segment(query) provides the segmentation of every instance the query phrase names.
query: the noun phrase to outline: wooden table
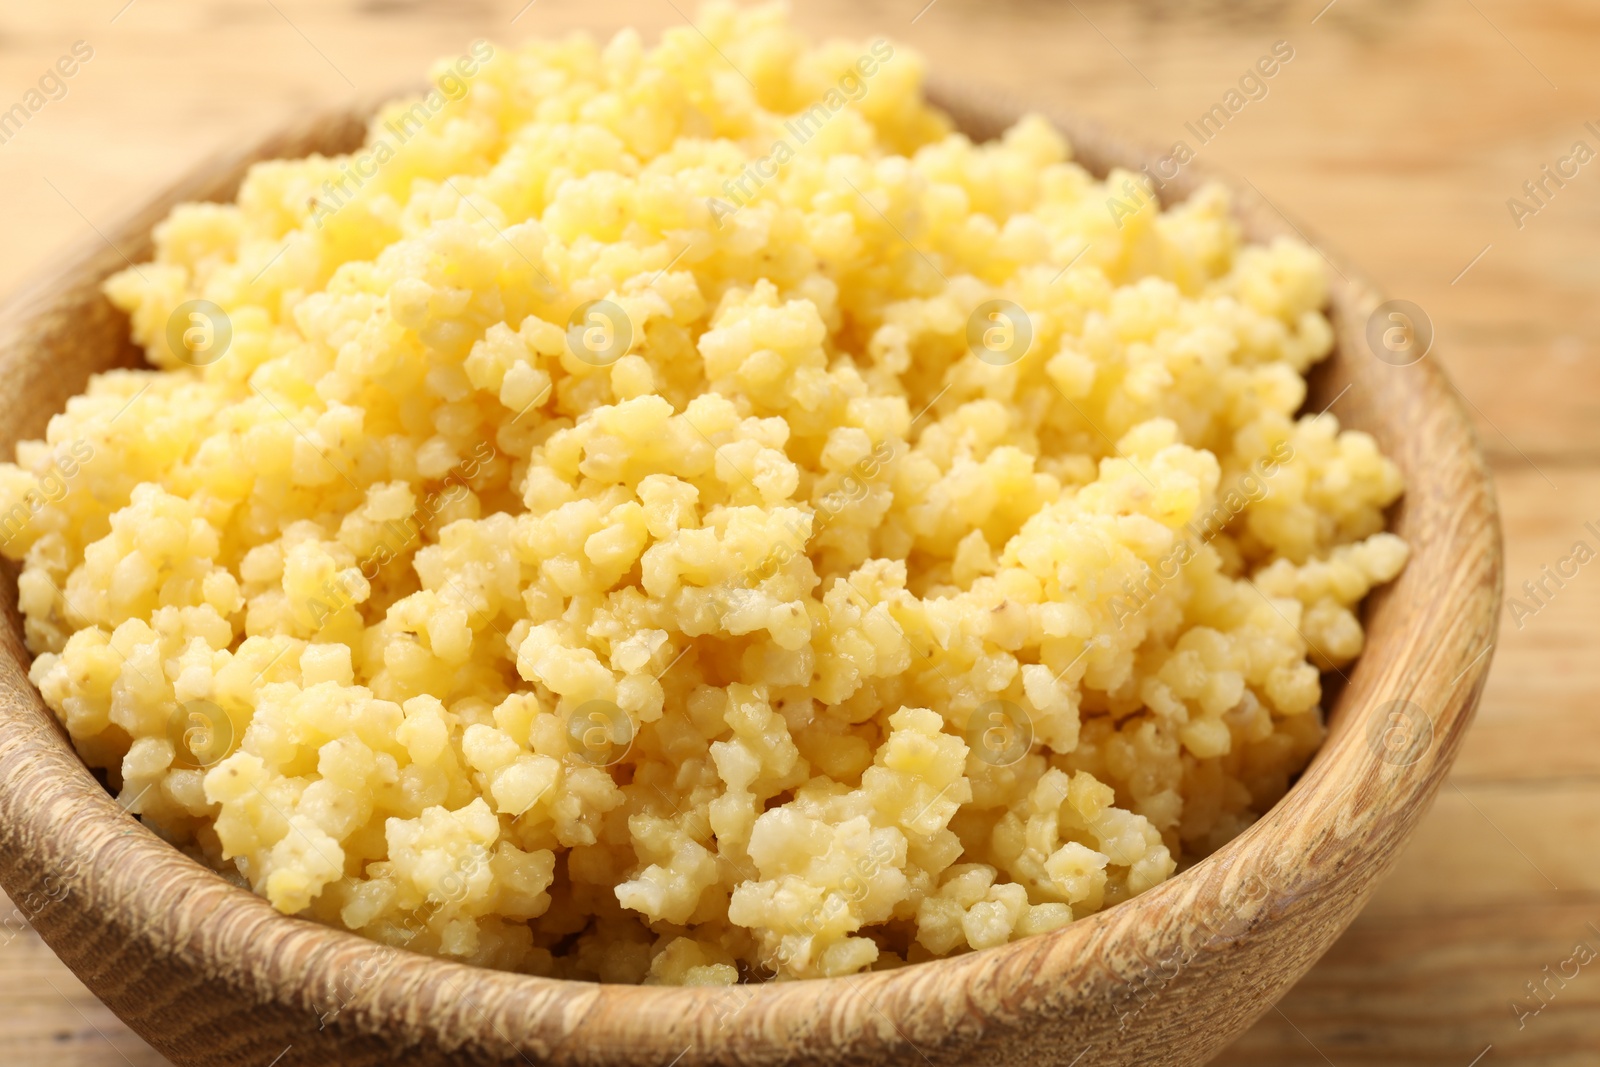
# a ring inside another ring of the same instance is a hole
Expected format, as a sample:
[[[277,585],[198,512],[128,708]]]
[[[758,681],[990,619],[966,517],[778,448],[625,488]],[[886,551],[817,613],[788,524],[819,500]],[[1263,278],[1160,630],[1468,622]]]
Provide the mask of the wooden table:
[[[1466,398],[1495,469],[1506,522],[1509,591],[1566,556],[1578,538],[1600,546],[1600,457],[1600,160],[1588,164],[1536,213],[1515,220],[1506,202],[1583,139],[1600,151],[1600,8],[1585,0],[1211,0],[1185,5],[1166,1],[922,0],[820,0],[798,4],[797,19],[820,34],[890,35],[922,50],[933,67],[1054,107],[1078,109],[1156,145],[1169,145],[1277,41],[1289,41],[1295,57],[1200,156],[1240,175],[1433,318],[1437,350]],[[1600,562],[1585,568],[1533,615],[1506,616],[1487,694],[1452,779],[1395,872],[1348,934],[1291,994],[1217,1062],[1231,1066],[1593,1064],[1600,1058],[1600,960],[1550,990],[1540,1013],[1528,987],[1559,971],[1581,940],[1600,951],[1600,718],[1600,658],[1592,653],[1600,612]],[[49,256],[218,147],[322,102],[414,81],[430,59],[482,35],[506,41],[588,25],[603,31],[631,23],[648,32],[680,21],[689,1],[437,0],[73,0],[45,6],[10,0],[0,15],[0,110],[82,39],[95,54],[0,152],[7,240],[0,289],[11,289]],[[92,998],[39,940],[13,919],[0,934],[0,1064],[163,1064]]]

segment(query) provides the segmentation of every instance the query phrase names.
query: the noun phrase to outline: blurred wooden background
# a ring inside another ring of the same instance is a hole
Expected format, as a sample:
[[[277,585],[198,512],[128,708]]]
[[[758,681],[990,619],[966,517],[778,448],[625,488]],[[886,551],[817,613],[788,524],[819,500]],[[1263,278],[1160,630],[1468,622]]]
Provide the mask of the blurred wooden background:
[[[1437,348],[1474,413],[1497,476],[1508,537],[1508,592],[1565,556],[1600,510],[1600,161],[1590,163],[1519,228],[1506,202],[1583,139],[1600,152],[1600,6],[1589,0],[954,0],[796,0],[796,19],[818,35],[889,35],[922,51],[935,69],[1050,107],[1078,110],[1156,146],[1168,146],[1279,39],[1291,43],[1296,57],[1200,155],[1251,180],[1269,199],[1432,316]],[[1507,614],[1488,692],[1455,773],[1395,874],[1332,953],[1218,1063],[1229,1067],[1593,1065],[1600,1049],[1600,965],[1553,981],[1580,941],[1600,951],[1600,667],[1600,566],[1586,568],[1521,627]],[[78,39],[94,48],[60,100],[49,103],[0,149],[0,199],[8,255],[0,260],[0,291],[14,288],[44,261],[214,150],[318,105],[415,81],[430,60],[482,35],[501,41],[589,26],[602,33],[633,23],[648,33],[693,16],[691,0],[68,0],[0,2],[0,111],[12,104]],[[120,1025],[13,915],[0,930],[0,1064],[147,1065],[166,1062]]]

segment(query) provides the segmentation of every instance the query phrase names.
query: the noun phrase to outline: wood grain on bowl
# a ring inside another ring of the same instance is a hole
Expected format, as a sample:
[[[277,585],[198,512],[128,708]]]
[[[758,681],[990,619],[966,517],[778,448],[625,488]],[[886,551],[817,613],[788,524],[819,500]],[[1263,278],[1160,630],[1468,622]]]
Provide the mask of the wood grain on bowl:
[[[1246,833],[1194,867],[1135,899],[1046,935],[947,960],[848,978],[719,989],[604,986],[495,972],[415,955],[282,914],[172,849],[125,814],[83,765],[27,679],[12,571],[0,591],[0,882],[14,898],[47,896],[33,925],[85,984],[145,1039],[178,1064],[526,1063],[575,1065],[1034,1064],[1199,1064],[1227,1044],[1307,970],[1354,917],[1443,781],[1487,674],[1501,589],[1500,534],[1490,481],[1465,417],[1434,360],[1396,368],[1367,350],[1366,324],[1382,298],[1350,265],[1329,263],[1337,352],[1312,378],[1311,411],[1332,403],[1343,425],[1368,431],[1403,470],[1408,490],[1392,521],[1414,552],[1400,579],[1367,601],[1367,651],[1333,686],[1329,738],[1293,790]],[[349,149],[360,141],[363,112],[339,111],[202,169],[62,264],[0,311],[0,372],[14,387],[0,397],[0,446],[34,435],[94,371],[138,361],[123,320],[98,293],[105,275],[148,257],[150,228],[181,200],[230,198],[251,160]],[[999,132],[1019,110],[948,87],[934,95],[976,139]],[[1155,161],[1079,122],[1058,119],[1090,171]],[[1298,232],[1251,188],[1234,188],[1238,219],[1254,241]],[[1189,167],[1167,190],[1180,200],[1206,175]]]

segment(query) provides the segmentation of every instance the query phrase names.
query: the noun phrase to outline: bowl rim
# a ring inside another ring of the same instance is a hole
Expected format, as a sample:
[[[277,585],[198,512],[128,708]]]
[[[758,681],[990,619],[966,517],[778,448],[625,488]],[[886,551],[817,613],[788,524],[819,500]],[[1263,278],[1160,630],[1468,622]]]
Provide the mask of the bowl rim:
[[[1284,952],[1286,920],[1296,916],[1317,927],[1314,945],[1269,983],[1279,991],[1303,974],[1355,913],[1440,785],[1479,697],[1492,657],[1502,579],[1500,535],[1492,485],[1469,421],[1433,357],[1391,376],[1414,434],[1427,429],[1434,451],[1396,450],[1396,426],[1371,427],[1408,474],[1407,492],[1389,528],[1410,525],[1435,537],[1415,540],[1408,571],[1366,604],[1369,644],[1330,706],[1330,733],[1289,793],[1230,843],[1145,893],[1053,932],[958,956],[855,976],[716,989],[609,985],[501,972],[390,948],[355,934],[284,914],[176,850],[129,816],[88,771],[27,679],[13,586],[8,588],[0,674],[0,884],[15,894],[37,886],[42,872],[67,868],[65,908],[46,914],[39,933],[141,1034],[184,1062],[200,1062],[192,1035],[160,1033],[160,1010],[140,1012],[108,984],[107,961],[184,959],[248,1000],[289,1005],[351,1042],[374,1036],[497,1060],[532,1054],[550,1063],[721,1063],[737,1047],[740,1062],[800,1062],[796,1056],[872,1057],[1023,1033],[1045,1013],[1066,1012],[1089,1038],[1127,1017],[1107,1003],[1150,960],[1185,959],[1169,995],[1189,1004],[1222,956],[1252,945]],[[104,244],[147,248],[150,226],[173,202],[216,190],[248,163],[364,129],[371,101],[317,115],[199,169],[107,230]],[[0,307],[0,347],[7,359],[65,300],[72,283],[123,265],[98,239],[87,242]],[[1374,392],[1372,368],[1352,368],[1359,328],[1379,301],[1377,290],[1343,260],[1331,260],[1330,304],[1340,344],[1319,391]],[[1255,190],[1191,163],[1166,194],[1181,200],[1205,182],[1221,181],[1233,194],[1235,214],[1252,240],[1306,233]],[[1376,757],[1374,723],[1385,694],[1423,709],[1432,742],[1409,764]],[[1127,145],[1087,121],[1051,115],[1091,173],[1153,164],[1161,154]],[[933,81],[928,94],[978,140],[988,138],[1023,113],[1000,98]],[[85,931],[59,910],[112,916],[111,957],[88,960],[71,942]],[[1187,921],[1195,911],[1225,916],[1219,929]],[[1260,1002],[1229,1024],[1235,1032],[1268,1005]],[[221,1015],[193,1032],[215,1034],[229,1025]],[[1430,610],[1400,615],[1419,596]],[[1424,641],[1425,621],[1439,628],[1437,640]]]

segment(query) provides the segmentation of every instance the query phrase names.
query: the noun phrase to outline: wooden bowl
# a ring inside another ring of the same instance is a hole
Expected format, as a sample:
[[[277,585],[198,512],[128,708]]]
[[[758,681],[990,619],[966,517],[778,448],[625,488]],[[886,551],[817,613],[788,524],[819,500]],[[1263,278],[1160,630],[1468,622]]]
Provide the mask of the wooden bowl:
[[[1299,781],[1269,813],[1222,850],[1147,893],[1044,936],[890,972],[728,989],[635,987],[540,979],[426,958],[278,912],[181,854],[129,817],[90,774],[29,682],[11,568],[0,593],[0,882],[54,951],[131,1028],[179,1065],[464,1064],[645,1065],[979,1064],[1194,1065],[1217,1053],[1303,975],[1356,915],[1437,791],[1461,740],[1487,674],[1501,588],[1501,544],[1491,482],[1466,419],[1435,359],[1400,368],[1375,357],[1366,330],[1380,297],[1350,266],[1330,271],[1338,352],[1313,375],[1311,411],[1335,401],[1341,423],[1370,432],[1402,469],[1408,489],[1392,520],[1413,551],[1407,570],[1366,604],[1368,646],[1345,680],[1330,676],[1330,736]],[[346,151],[360,144],[368,107],[329,113],[195,172],[17,295],[0,314],[0,446],[35,435],[96,370],[141,362],[123,317],[99,294],[102,278],[151,254],[150,229],[180,200],[230,200],[248,163],[265,158]],[[1090,171],[1155,162],[1155,155],[1124,147],[1078,121],[1059,121]],[[933,94],[977,140],[996,134],[1018,110],[947,88]],[[1234,187],[1239,220],[1254,241],[1297,231],[1250,187]],[[1191,165],[1167,190],[1181,200],[1201,179]]]

